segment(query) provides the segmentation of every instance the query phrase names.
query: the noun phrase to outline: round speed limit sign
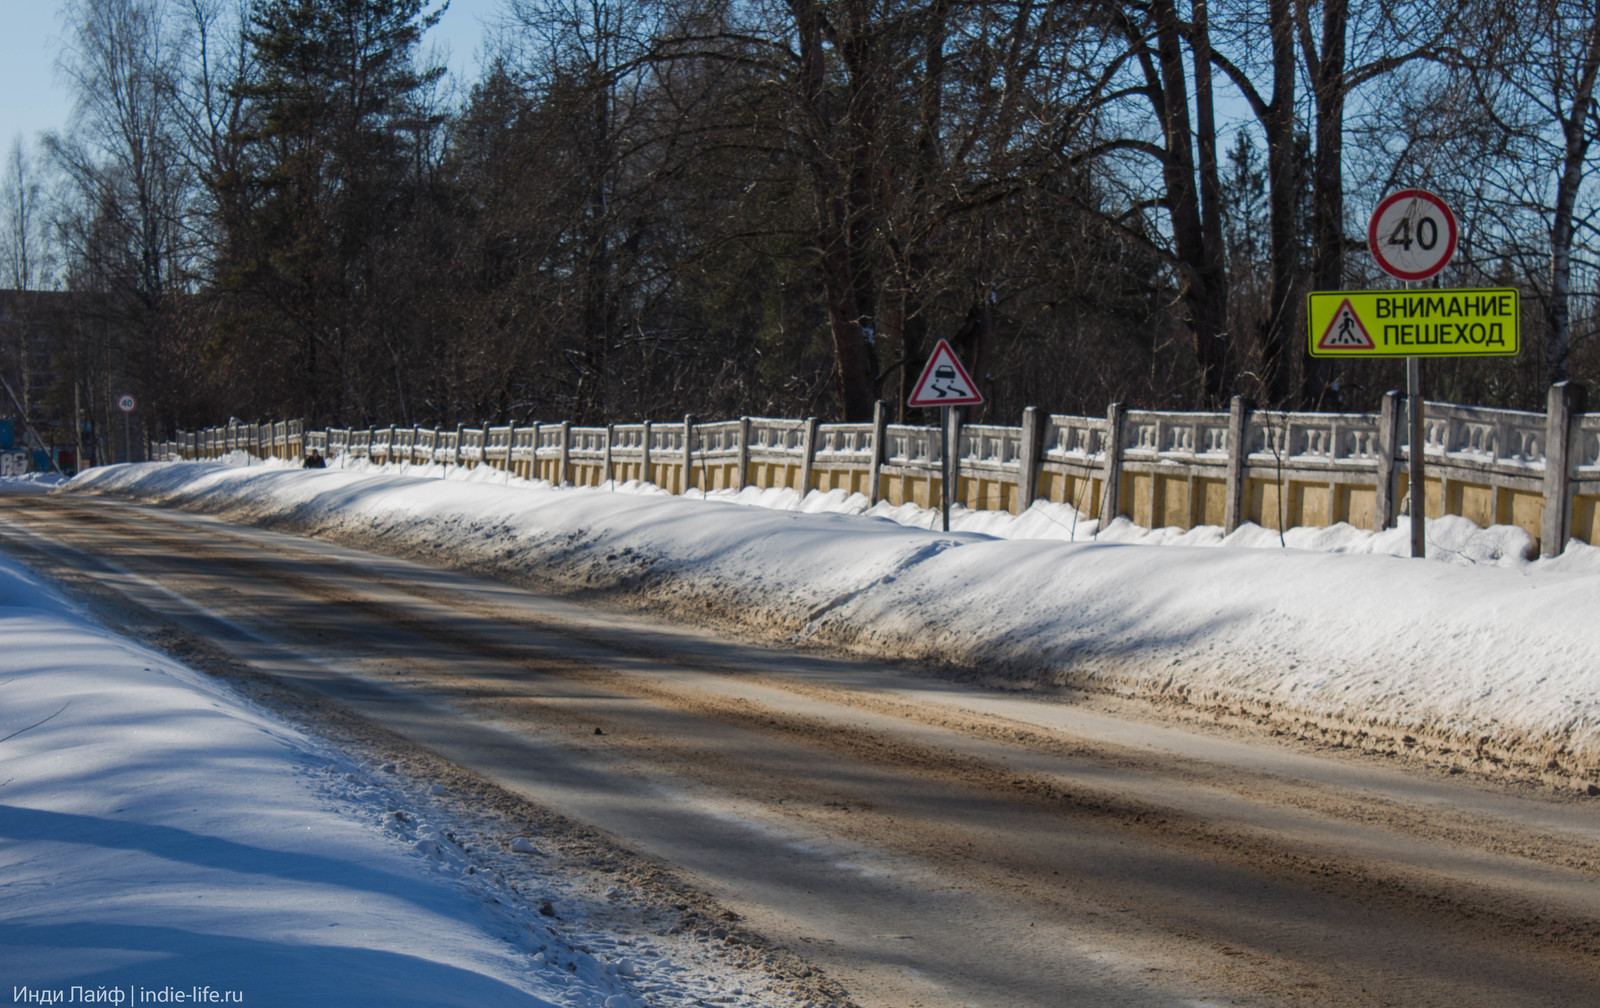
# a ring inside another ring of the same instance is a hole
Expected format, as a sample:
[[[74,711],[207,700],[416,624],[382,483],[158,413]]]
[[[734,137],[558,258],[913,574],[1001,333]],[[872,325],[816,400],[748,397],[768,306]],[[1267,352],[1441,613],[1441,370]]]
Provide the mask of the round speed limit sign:
[[[1421,189],[1407,189],[1393,194],[1382,201],[1372,215],[1368,230],[1368,245],[1379,266],[1387,273],[1401,280],[1414,281],[1429,278],[1443,269],[1454,253],[1458,238],[1457,220],[1439,196]]]
[[[136,407],[136,399],[130,394],[123,394],[118,397],[116,404],[118,410],[124,413],[131,413]]]

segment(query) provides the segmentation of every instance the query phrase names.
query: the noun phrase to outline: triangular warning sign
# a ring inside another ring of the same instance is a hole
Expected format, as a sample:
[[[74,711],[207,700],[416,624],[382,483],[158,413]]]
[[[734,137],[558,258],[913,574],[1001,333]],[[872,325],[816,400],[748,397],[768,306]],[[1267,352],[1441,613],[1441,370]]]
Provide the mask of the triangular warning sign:
[[[1375,349],[1375,343],[1357,315],[1349,299],[1345,298],[1341,303],[1325,331],[1317,343],[1317,350],[1366,350]]]
[[[931,355],[907,402],[910,407],[924,407],[970,405],[980,404],[984,401],[976,385],[947,342],[941,338]]]

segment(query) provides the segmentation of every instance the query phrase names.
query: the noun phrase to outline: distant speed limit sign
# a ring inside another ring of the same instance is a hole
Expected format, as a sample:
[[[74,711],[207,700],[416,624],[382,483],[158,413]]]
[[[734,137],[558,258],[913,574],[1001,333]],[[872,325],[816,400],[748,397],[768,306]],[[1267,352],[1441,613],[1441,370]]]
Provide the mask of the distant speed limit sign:
[[[131,413],[136,407],[136,400],[131,394],[122,394],[118,398],[116,403],[118,410],[124,413]]]
[[[1457,220],[1440,197],[1421,189],[1407,189],[1393,194],[1382,201],[1372,215],[1368,230],[1368,245],[1379,266],[1387,273],[1401,280],[1416,281],[1431,277],[1444,268],[1456,249],[1458,235]]]

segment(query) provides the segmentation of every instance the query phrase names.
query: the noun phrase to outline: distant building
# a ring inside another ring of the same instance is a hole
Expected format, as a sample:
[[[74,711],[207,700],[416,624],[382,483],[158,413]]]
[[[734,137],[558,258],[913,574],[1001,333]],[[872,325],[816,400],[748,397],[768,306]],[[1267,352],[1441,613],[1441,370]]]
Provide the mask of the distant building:
[[[70,307],[76,296],[67,292],[0,290],[0,374],[23,408],[43,422],[50,390],[55,381],[55,357],[70,333],[71,318]],[[14,416],[17,407],[7,398],[0,402],[0,416]]]
[[[75,450],[80,439],[74,428],[74,412],[69,383],[59,381],[58,367],[62,350],[69,344],[75,322],[74,308],[81,300],[80,296],[69,292],[0,290],[0,377],[5,387],[0,389],[0,419],[12,421],[16,448],[36,448],[31,431],[70,469],[77,462]],[[32,468],[40,468],[39,459],[32,459]]]

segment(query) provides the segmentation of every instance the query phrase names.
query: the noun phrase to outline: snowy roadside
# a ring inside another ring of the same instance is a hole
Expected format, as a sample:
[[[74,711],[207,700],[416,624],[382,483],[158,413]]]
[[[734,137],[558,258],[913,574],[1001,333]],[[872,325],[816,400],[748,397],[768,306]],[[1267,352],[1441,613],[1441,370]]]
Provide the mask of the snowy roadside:
[[[163,502],[662,607],[688,608],[770,634],[984,669],[994,681],[1069,683],[1323,723],[1332,731],[1373,731],[1458,750],[1469,764],[1507,758],[1537,770],[1546,758],[1579,782],[1600,769],[1600,699],[1592,657],[1600,652],[1600,551],[1578,544],[1556,560],[1528,561],[1520,531],[1432,525],[1438,560],[1404,560],[1405,529],[1374,536],[1344,528],[1274,533],[1095,528],[1064,509],[1037,507],[1018,517],[957,511],[953,533],[928,531],[934,515],[914,509],[867,508],[862,498],[753,491],[694,500],[635,485],[599,490],[554,489],[490,471],[350,465],[317,472],[234,461],[105,467],[80,475],[66,490]],[[307,735],[207,677],[97,628],[25,572],[0,565],[0,989],[16,1003],[229,1003],[331,1005],[549,1005],[591,1008],[725,1004],[765,1008],[829,1001],[816,987],[782,983],[761,950],[725,942],[730,925],[706,917],[627,867],[477,809],[466,785],[424,765],[394,765]]]
[[[1585,787],[1600,779],[1600,693],[1594,659],[1600,649],[1600,550],[1578,543],[1553,560],[1527,560],[1528,536],[1514,528],[1479,529],[1461,520],[1429,523],[1434,560],[1403,558],[1409,532],[1362,533],[1346,526],[1278,535],[1250,526],[1224,538],[1218,529],[1142,530],[1120,521],[1100,530],[1063,508],[1034,507],[1020,517],[958,512],[951,533],[928,531],[932,516],[912,509],[867,508],[863,498],[750,491],[708,499],[668,496],[648,487],[554,488],[485,468],[381,466],[338,459],[330,469],[309,471],[237,457],[224,463],[161,463],[91,469],[67,489],[165,503],[681,613],[692,612],[776,638],[805,639],[866,654],[948,664],[1005,685],[1071,685],[1259,718],[1289,730],[1493,772],[1499,769]]]
[[[792,990],[775,990],[768,973],[694,931],[679,907],[650,905],[651,891],[595,857],[576,867],[557,841],[534,829],[512,834],[441,785],[391,764],[372,766],[283,722],[214,680],[90,624],[71,604],[20,569],[0,563],[0,879],[0,1004],[219,1004],[363,1006],[564,1006],[594,1008],[720,1004],[766,1008],[810,1003]]]

